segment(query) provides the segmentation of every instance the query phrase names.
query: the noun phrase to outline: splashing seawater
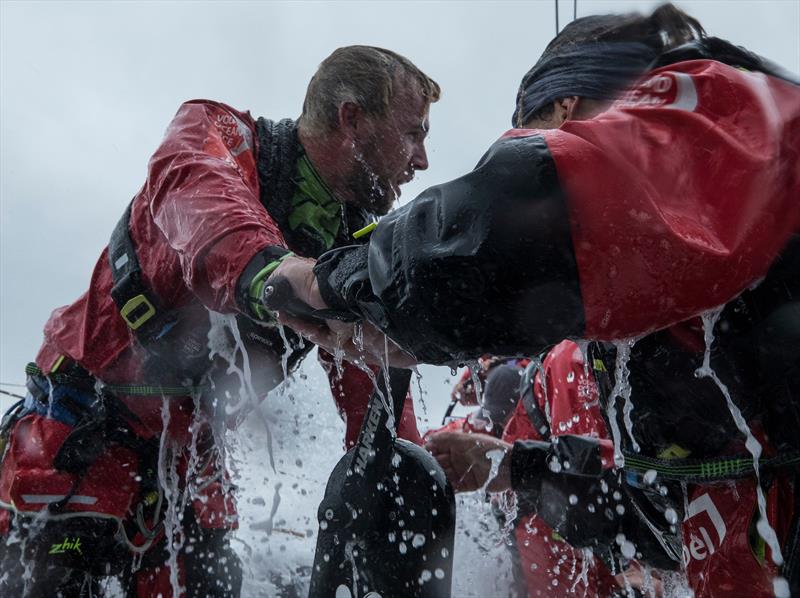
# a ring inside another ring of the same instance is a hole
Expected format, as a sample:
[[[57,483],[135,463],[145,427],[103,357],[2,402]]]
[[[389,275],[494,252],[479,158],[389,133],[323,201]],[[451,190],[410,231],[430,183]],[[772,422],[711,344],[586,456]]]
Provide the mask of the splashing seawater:
[[[615,341],[614,345],[617,351],[615,365],[615,382],[606,407],[614,445],[614,461],[616,469],[624,466],[624,457],[621,450],[622,436],[617,419],[616,403],[618,397],[623,399],[623,415],[627,432],[632,442],[633,449],[638,452],[640,447],[633,437],[632,420],[632,413],[633,405],[631,399],[631,387],[629,381],[629,369],[630,351],[635,342],[635,338],[621,341]]]
[[[284,346],[284,349],[281,356],[281,365],[283,376],[283,380],[285,381],[289,378],[288,369],[288,360],[291,354],[291,346],[286,335],[285,328],[282,324],[278,323],[276,324],[280,336]]]
[[[631,396],[632,392],[632,388],[629,379],[630,372],[627,366],[630,360],[630,353],[637,339],[628,339],[630,340],[615,343],[617,350],[618,363],[620,360],[625,364],[619,371],[619,377],[621,385],[618,391],[623,400],[623,418],[627,433],[631,441],[631,446],[634,452],[640,452],[640,448],[634,436],[633,429],[632,414],[634,406]]]
[[[208,334],[209,359],[219,356],[228,363],[227,373],[236,375],[239,381],[239,400],[232,405],[225,405],[225,415],[234,415],[248,405],[257,404],[258,398],[253,387],[249,356],[241,337],[236,319],[233,314],[223,314],[215,312],[209,310],[209,320],[211,325]],[[241,355],[241,367],[236,363]]]
[[[507,452],[502,449],[494,449],[486,452],[485,457],[491,461],[490,471],[487,479],[480,489],[482,492],[486,492],[488,485],[497,477],[501,463]]]
[[[760,536],[770,548],[773,562],[779,566],[783,564],[783,559],[779,541],[775,532],[768,520],[766,512],[766,501],[760,480],[759,460],[762,452],[762,447],[751,431],[739,408],[734,402],[727,387],[718,377],[710,366],[711,349],[714,339],[714,328],[719,318],[723,308],[719,307],[702,314],[705,345],[703,364],[694,374],[699,378],[707,377],[711,379],[723,394],[730,412],[738,429],[746,439],[745,445],[753,458],[753,465],[756,481],[757,500],[759,511],[759,519],[757,523],[757,530]],[[776,592],[782,588],[781,578],[776,578]]]
[[[273,434],[269,421],[260,408],[259,396],[254,387],[249,355],[242,339],[235,316],[231,314],[222,314],[209,310],[209,320],[211,325],[208,334],[209,359],[219,356],[228,363],[227,374],[235,374],[239,382],[238,397],[233,403],[224,405],[224,412],[226,416],[240,415],[247,406],[254,412],[263,425],[267,436],[267,448],[271,467],[275,472],[275,464],[273,446]],[[289,347],[283,327],[279,325],[279,330],[285,349],[281,360],[285,383],[288,376],[287,368]],[[224,440],[221,435],[215,440]],[[241,357],[241,366],[237,365]]]
[[[178,574],[178,554],[183,544],[182,525],[181,520],[183,499],[177,472],[177,461],[179,456],[169,437],[170,409],[170,401],[168,397],[162,395],[162,431],[159,446],[157,472],[159,483],[163,490],[166,501],[166,505],[163,523],[166,539],[165,545],[168,555],[167,562],[169,569],[170,585],[175,596],[180,596],[183,591]]]
[[[425,392],[422,385],[423,377],[417,366],[411,368],[416,380],[419,395],[419,404],[421,405],[423,412],[423,416],[427,417],[428,413],[427,410],[427,406],[424,397]]]

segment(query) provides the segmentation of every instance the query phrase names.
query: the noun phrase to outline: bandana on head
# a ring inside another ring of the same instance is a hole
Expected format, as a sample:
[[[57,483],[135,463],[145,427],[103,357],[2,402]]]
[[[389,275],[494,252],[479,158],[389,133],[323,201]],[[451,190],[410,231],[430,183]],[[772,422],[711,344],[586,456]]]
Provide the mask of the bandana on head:
[[[524,77],[517,95],[516,109],[512,118],[512,126],[521,127],[543,108],[558,99],[573,96],[599,100],[614,99],[635,80],[643,74],[658,55],[654,48],[646,44],[637,42],[589,42],[569,45],[545,53]]]

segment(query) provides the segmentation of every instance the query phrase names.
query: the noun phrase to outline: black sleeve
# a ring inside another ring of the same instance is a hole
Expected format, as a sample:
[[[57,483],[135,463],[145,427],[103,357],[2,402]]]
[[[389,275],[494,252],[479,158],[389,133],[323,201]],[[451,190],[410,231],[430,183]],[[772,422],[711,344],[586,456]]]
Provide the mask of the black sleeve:
[[[504,139],[495,143],[472,172],[456,180],[428,189],[413,201],[382,219],[366,247],[342,249],[323,255],[316,270],[323,298],[335,309],[347,309],[374,323],[419,360],[433,363],[458,362],[487,353],[502,355],[532,354],[564,338],[580,336],[585,324],[567,209],[554,164],[543,138],[537,136]]]

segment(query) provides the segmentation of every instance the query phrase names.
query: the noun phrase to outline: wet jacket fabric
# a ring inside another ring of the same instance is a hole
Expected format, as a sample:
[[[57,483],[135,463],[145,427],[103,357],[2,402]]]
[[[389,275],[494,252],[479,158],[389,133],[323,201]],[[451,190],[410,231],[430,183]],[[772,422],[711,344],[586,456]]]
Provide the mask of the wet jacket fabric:
[[[239,276],[256,253],[269,246],[286,246],[283,235],[259,200],[259,186],[256,162],[255,121],[250,115],[215,102],[199,100],[184,103],[167,129],[164,139],[150,160],[146,180],[133,202],[130,223],[130,233],[139,256],[145,282],[166,306],[173,308],[187,305],[197,299],[207,308],[223,313],[240,312],[236,299],[236,286]],[[59,356],[65,355],[105,382],[128,382],[137,379],[140,359],[130,351],[133,335],[121,317],[111,297],[112,277],[105,250],[97,261],[88,290],[75,303],[55,310],[45,326],[45,339],[36,361],[43,371],[50,372]]]
[[[328,305],[367,317],[423,362],[458,362],[487,352],[500,355],[533,354],[565,338],[623,339],[664,328],[731,300],[763,277],[800,225],[796,199],[800,193],[800,89],[791,83],[710,60],[688,60],[652,71],[608,112],[588,121],[568,121],[558,131],[511,130],[493,145],[470,174],[427,191],[380,222],[367,247],[327,253],[316,267],[320,288]]]

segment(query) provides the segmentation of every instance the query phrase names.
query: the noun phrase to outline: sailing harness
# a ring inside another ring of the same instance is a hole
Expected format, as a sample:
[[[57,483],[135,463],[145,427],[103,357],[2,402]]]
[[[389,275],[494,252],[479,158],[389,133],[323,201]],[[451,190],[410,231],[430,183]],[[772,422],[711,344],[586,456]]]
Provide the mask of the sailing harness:
[[[52,516],[66,516],[65,508],[77,492],[89,469],[111,444],[133,451],[137,457],[138,498],[135,502],[134,516],[128,524],[116,518],[120,537],[132,552],[140,553],[146,551],[163,534],[163,523],[160,517],[164,494],[158,482],[157,472],[160,440],[156,437],[145,439],[133,430],[131,422],[141,423],[140,419],[115,396],[115,392],[137,390],[134,386],[105,386],[76,363],[61,361],[61,371],[45,375],[33,362],[26,367],[28,399],[20,402],[7,412],[0,426],[0,437],[3,450],[13,426],[25,416],[34,413],[45,414],[72,427],[55,455],[53,465],[55,469],[73,476],[71,486],[65,495],[47,504],[47,512]],[[77,511],[69,516],[90,516]],[[152,389],[142,388],[144,394],[150,394]]]

